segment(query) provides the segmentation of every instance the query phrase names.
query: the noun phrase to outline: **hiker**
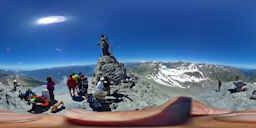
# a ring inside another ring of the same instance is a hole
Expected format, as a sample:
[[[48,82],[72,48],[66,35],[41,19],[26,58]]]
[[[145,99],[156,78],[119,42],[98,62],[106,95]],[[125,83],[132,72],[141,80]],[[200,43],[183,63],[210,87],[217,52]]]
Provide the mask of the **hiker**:
[[[218,80],[218,90],[216,91],[220,92],[222,84],[221,80]]]
[[[51,77],[47,77],[47,88],[49,93],[50,99],[51,104],[53,104],[55,100],[54,95],[54,89],[55,83],[52,79]]]
[[[15,92],[17,89],[18,84],[17,80],[14,80],[13,83],[14,88],[11,90]]]
[[[248,89],[244,86],[246,86],[246,83],[242,82],[244,81],[239,80],[239,78],[240,77],[236,76],[236,81],[232,83],[236,86],[235,91],[236,92],[246,91]]]
[[[97,43],[97,45],[100,45],[102,50],[103,56],[110,56],[110,54],[108,50],[109,49],[109,45],[108,45],[106,36],[105,35],[101,35],[101,42]]]
[[[78,79],[78,83],[76,87],[77,94],[80,95],[81,91],[80,93],[80,88],[82,85],[81,86],[82,82],[81,84],[81,78],[83,74],[81,73],[83,72],[79,72],[78,74],[78,78],[76,79]]]
[[[100,100],[104,100],[106,95],[103,89],[104,85],[103,84],[104,80],[103,76],[101,79],[100,77],[100,81],[99,79],[96,87],[96,90],[94,94],[95,97]]]
[[[227,90],[231,92],[229,93],[235,93],[245,91],[247,91],[246,84],[247,83],[245,83],[240,80],[239,81],[239,77],[237,75],[235,79],[237,80],[232,83],[236,86],[235,87],[234,89],[229,89]]]
[[[252,97],[251,95],[250,99],[255,100],[256,100],[256,91],[255,89],[252,93]]]
[[[51,100],[50,95],[48,89],[44,89],[42,92],[42,95],[46,97],[50,102]]]
[[[75,80],[77,86],[79,83],[79,76],[77,74],[73,73],[71,73],[73,79]]]
[[[45,96],[43,92],[42,91],[42,96],[32,96],[30,101],[32,104],[32,109],[31,109],[27,112],[34,112],[32,113],[37,112],[41,112],[46,111],[49,107],[49,101]]]
[[[79,78],[82,78],[80,77],[84,74],[81,72],[78,73]]]
[[[81,84],[81,78],[83,74],[84,73],[80,72],[78,74],[78,84]]]
[[[36,94],[29,88],[25,91],[24,95],[20,90],[19,96],[20,98],[26,100],[24,101],[29,101],[32,96],[36,96]]]
[[[76,82],[74,78],[73,80],[73,76],[72,78],[73,74],[71,74],[68,79],[67,81],[67,85],[69,89],[69,92],[71,97],[75,96],[76,88]],[[72,96],[71,89],[73,90],[73,94]]]
[[[86,76],[82,75],[81,75],[80,79],[79,90],[79,94],[80,96],[84,96],[87,97],[88,95],[87,91],[88,89],[88,80]]]
[[[107,91],[107,95],[110,95],[110,86],[111,84],[108,77],[106,76],[104,76],[103,86],[103,90],[106,91]]]

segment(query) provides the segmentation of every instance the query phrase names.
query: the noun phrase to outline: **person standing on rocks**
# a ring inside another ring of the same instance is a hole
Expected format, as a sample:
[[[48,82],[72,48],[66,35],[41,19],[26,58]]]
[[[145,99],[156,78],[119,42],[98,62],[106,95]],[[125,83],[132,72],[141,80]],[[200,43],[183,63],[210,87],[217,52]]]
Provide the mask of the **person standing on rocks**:
[[[82,82],[81,79],[81,78],[83,74],[82,72],[78,72],[78,79],[77,77],[78,83],[76,87],[77,94],[80,95],[81,93],[81,91],[79,87],[81,87]]]
[[[15,92],[17,89],[18,84],[17,80],[14,80],[13,83],[14,88],[11,90]]]
[[[53,81],[51,77],[47,77],[47,89],[49,92],[50,99],[50,103],[53,104],[55,100],[54,95],[54,87],[55,89],[54,85],[55,87],[55,82]]]
[[[81,75],[80,79],[79,90],[79,95],[82,96],[86,96],[87,98],[88,94],[87,92],[88,90],[88,80],[86,76],[85,75]]]
[[[75,96],[76,88],[76,82],[74,78],[73,79],[73,74],[71,74],[68,79],[67,81],[67,85],[69,89],[69,92],[71,97]],[[71,89],[73,90],[73,94],[72,96]]]
[[[218,80],[218,92],[220,92],[222,84],[221,80]]]
[[[101,42],[97,43],[97,45],[100,45],[102,49],[103,55],[104,56],[110,56],[109,50],[108,52],[109,47],[106,36],[105,35],[101,35]]]
[[[79,75],[75,74],[76,73],[71,73],[72,77],[76,82],[76,85],[80,84],[79,83]]]

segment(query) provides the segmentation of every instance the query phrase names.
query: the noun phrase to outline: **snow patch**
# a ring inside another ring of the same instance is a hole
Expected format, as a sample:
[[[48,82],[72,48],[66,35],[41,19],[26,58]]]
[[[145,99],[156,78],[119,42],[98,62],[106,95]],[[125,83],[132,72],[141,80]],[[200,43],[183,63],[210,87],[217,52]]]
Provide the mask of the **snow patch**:
[[[174,68],[167,68],[165,65],[159,64],[159,68],[158,69],[154,69],[154,71],[158,71],[156,72],[146,76],[146,78],[151,79],[160,84],[166,85],[171,87],[190,88],[190,86],[185,87],[182,83],[190,82],[191,83],[197,83],[209,79],[199,70],[199,66],[197,64],[193,64],[193,63],[186,66],[187,65],[182,65],[178,67]],[[196,75],[193,74],[198,74]]]

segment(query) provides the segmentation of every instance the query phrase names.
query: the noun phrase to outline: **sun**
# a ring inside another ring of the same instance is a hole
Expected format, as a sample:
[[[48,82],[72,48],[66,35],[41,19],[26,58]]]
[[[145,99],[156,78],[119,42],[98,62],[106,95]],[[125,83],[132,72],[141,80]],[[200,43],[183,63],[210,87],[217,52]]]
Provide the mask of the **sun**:
[[[36,23],[39,24],[48,24],[59,23],[64,22],[68,19],[66,17],[62,16],[48,16],[50,17],[45,17],[38,19]]]

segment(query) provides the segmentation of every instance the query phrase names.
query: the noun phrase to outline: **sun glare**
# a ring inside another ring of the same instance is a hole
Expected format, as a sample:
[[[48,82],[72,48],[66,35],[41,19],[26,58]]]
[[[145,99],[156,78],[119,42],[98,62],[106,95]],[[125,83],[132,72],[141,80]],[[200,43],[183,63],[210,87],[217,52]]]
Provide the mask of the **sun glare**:
[[[37,24],[49,24],[58,23],[65,22],[67,20],[66,17],[62,16],[51,16],[47,17],[44,17],[37,20]]]

